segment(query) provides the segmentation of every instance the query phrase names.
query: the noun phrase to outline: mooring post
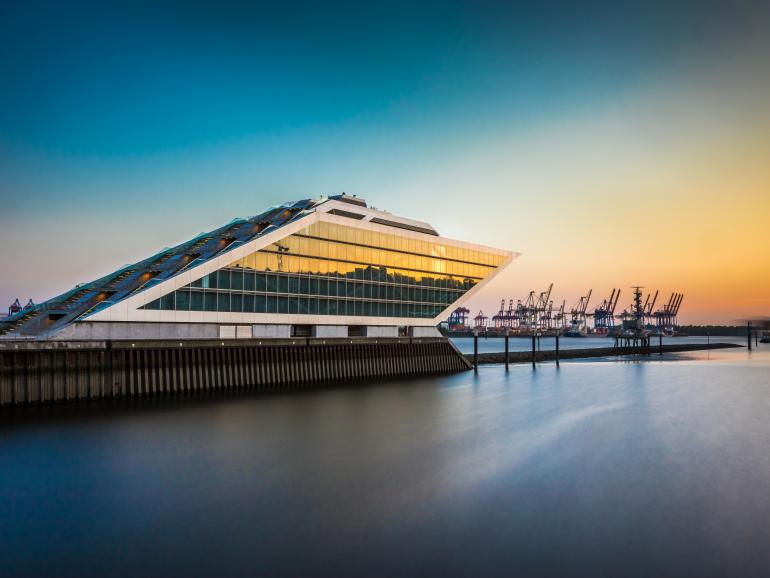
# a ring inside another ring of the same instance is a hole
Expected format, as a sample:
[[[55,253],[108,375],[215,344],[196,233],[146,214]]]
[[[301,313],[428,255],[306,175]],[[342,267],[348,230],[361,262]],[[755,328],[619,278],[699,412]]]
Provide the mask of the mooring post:
[[[532,338],[532,364],[534,368],[536,361],[536,337],[533,333]]]
[[[710,345],[710,332],[707,332],[707,345]]]
[[[747,325],[748,348],[749,352],[750,351],[752,350],[751,335],[751,322],[748,322]]]
[[[473,360],[474,372],[478,372],[478,330],[474,330],[474,349]]]
[[[662,356],[663,354],[663,337],[662,333],[659,333],[659,355]]]
[[[108,395],[111,397],[115,397],[114,386],[114,379],[113,358],[112,341],[107,339],[105,346],[105,377],[103,385],[103,395]]]
[[[510,331],[506,329],[505,336],[505,368],[507,372],[509,369],[509,339]]]
[[[556,364],[558,368],[560,361],[560,333],[557,329],[555,336],[555,344]]]

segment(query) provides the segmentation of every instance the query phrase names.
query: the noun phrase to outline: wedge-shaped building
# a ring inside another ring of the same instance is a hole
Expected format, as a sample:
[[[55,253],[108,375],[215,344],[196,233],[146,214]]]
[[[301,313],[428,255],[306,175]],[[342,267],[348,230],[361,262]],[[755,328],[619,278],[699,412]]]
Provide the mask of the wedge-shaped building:
[[[364,200],[343,194],[326,198],[304,200],[273,207],[253,218],[232,220],[228,225],[76,288],[56,298],[20,312],[0,323],[0,333],[4,338],[79,339],[195,339],[378,336],[386,337],[435,335],[437,324],[512,261],[515,253],[441,237],[429,224],[369,208]]]

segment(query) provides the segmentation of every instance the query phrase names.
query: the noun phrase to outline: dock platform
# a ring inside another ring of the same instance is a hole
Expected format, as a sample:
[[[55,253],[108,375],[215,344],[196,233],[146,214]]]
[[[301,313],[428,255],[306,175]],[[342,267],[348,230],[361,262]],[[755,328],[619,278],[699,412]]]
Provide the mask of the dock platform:
[[[559,354],[559,360],[597,358],[627,356],[650,356],[662,353],[675,353],[715,349],[738,348],[744,347],[743,345],[728,343],[712,343],[710,344],[665,344],[661,347],[657,345],[652,345],[647,348],[638,347],[622,348],[610,347],[571,349],[560,349]],[[496,352],[494,353],[478,353],[478,364],[505,364],[505,352]],[[521,351],[509,352],[509,364],[533,363],[533,352],[529,351]],[[535,352],[535,362],[556,361],[556,350],[543,350]],[[471,363],[473,362],[473,354],[465,354],[466,359]]]

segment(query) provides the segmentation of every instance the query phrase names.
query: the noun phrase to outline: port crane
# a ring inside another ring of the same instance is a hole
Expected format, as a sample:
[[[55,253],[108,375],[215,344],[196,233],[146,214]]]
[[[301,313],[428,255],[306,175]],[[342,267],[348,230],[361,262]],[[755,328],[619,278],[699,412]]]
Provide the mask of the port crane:
[[[486,329],[488,325],[488,318],[481,309],[478,314],[474,319],[475,325],[474,324],[475,329],[482,330]]]
[[[672,330],[678,323],[677,318],[680,307],[684,297],[684,294],[676,293],[672,293],[670,299],[663,307],[652,314],[656,325],[660,329],[668,329]]]
[[[458,330],[464,330],[467,326],[467,320],[470,313],[470,310],[464,307],[459,307],[452,312],[448,320],[448,328],[455,331]]]
[[[542,330],[550,329],[553,303],[550,298],[553,287],[553,283],[551,283],[547,289],[547,290],[540,293],[535,304],[535,323],[537,328]]]
[[[493,324],[494,328],[499,329],[506,327],[505,299],[502,299],[498,313],[492,317]]]
[[[643,317],[645,325],[652,325],[653,313],[653,309],[657,300],[659,293],[657,289],[654,295],[650,300],[651,294],[652,293],[648,293],[642,308],[643,312]]]
[[[587,331],[587,316],[586,312],[592,293],[592,289],[589,289],[588,293],[584,296],[581,297],[575,307],[570,310],[570,328],[567,334],[584,335]]]
[[[589,312],[588,307],[593,293],[590,288],[586,295],[580,297],[576,305],[567,311],[564,299],[557,309],[552,298],[553,282],[543,292],[530,291],[524,299],[501,299],[498,311],[489,319],[481,310],[473,320],[473,328],[499,332],[510,330],[517,333],[527,334],[557,330],[565,330],[564,335],[584,336],[589,332],[588,318],[593,318],[593,331],[600,335],[612,333],[618,330],[618,318],[616,312],[622,290],[613,288],[610,295]],[[626,326],[630,322],[640,327],[650,329],[656,326],[660,331],[671,332],[677,323],[677,317],[683,298],[683,294],[673,293],[666,304],[655,310],[661,291],[649,292],[645,297],[641,287],[635,287],[631,305],[618,316]],[[464,330],[470,327],[470,310],[462,307],[453,311],[448,320],[450,330]]]
[[[600,305],[595,308],[593,313],[595,330],[600,333],[605,333],[611,330],[615,327],[615,321],[614,314],[620,295],[620,289],[613,289],[609,298],[602,301]]]

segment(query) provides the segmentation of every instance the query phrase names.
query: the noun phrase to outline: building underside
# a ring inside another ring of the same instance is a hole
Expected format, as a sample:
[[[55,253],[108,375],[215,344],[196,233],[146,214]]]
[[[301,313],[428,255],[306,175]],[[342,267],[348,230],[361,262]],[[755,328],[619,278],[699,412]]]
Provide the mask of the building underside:
[[[304,200],[273,207],[250,219],[237,219],[213,232],[209,232],[49,300],[25,309],[0,322],[0,336],[4,339],[80,340],[85,339],[207,339],[365,336],[370,337],[427,336],[436,334],[436,325],[512,261],[516,253],[443,238],[429,224],[370,208],[360,198],[344,195]]]

